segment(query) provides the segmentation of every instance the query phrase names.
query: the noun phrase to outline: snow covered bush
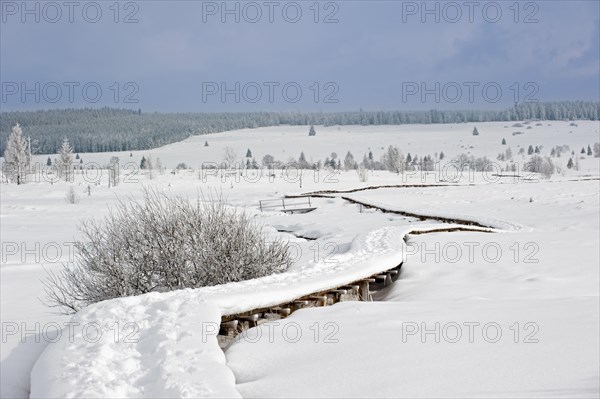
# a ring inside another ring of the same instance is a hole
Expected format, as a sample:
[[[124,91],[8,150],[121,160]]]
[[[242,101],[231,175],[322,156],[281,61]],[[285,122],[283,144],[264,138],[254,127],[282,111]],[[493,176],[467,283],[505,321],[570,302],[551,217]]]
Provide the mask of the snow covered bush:
[[[525,166],[525,170],[535,173],[538,173],[547,178],[551,177],[556,171],[556,168],[550,157],[542,157],[538,155],[533,155],[530,160]]]
[[[222,196],[200,194],[194,203],[183,197],[171,197],[157,191],[145,190],[143,202],[132,199],[118,202],[117,206],[100,222],[91,220],[81,223],[82,240],[75,243],[77,256],[74,263],[65,265],[59,273],[49,272],[48,278],[44,281],[48,306],[58,307],[67,312],[74,312],[92,303],[118,297],[137,295],[154,291],[168,291],[185,288],[208,286],[257,278],[286,270],[291,264],[288,244],[279,239],[269,240],[262,227],[254,223],[247,214],[227,206]]]
[[[477,157],[463,153],[455,157],[451,162],[456,165],[459,170],[470,170],[479,172],[482,171],[493,171],[492,161],[485,156],[481,157]]]
[[[358,176],[360,182],[367,182],[368,180],[368,171],[365,167],[365,166],[361,164],[358,168],[357,170]]]

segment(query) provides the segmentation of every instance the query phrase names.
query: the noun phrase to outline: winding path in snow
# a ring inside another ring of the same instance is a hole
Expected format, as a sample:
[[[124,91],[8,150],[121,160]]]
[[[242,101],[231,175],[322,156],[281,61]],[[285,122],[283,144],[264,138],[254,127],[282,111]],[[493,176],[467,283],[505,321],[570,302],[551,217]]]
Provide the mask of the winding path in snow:
[[[91,305],[77,313],[71,320],[79,329],[72,341],[64,339],[47,347],[35,365],[32,374],[31,397],[65,397],[69,396],[108,397],[136,396],[141,397],[171,396],[186,397],[231,397],[239,395],[235,388],[235,377],[227,366],[216,337],[223,316],[234,316],[260,309],[272,308],[317,293],[329,291],[398,267],[404,261],[407,235],[459,231],[493,232],[522,229],[517,225],[503,221],[474,219],[455,216],[422,215],[395,209],[383,205],[342,197],[346,200],[388,212],[437,221],[419,226],[387,226],[363,233],[354,238],[349,251],[333,256],[333,263],[311,261],[301,266],[285,272],[256,279],[216,286],[114,299]],[[138,327],[137,342],[126,342],[124,334],[115,339],[115,325],[120,332],[129,323]],[[98,341],[93,342],[80,330],[92,324],[99,326],[104,333]]]

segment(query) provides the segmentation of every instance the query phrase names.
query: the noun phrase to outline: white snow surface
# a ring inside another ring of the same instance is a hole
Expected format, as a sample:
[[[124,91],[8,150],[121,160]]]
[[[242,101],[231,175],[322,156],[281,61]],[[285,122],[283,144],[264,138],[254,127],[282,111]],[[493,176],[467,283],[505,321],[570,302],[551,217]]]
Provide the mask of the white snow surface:
[[[417,212],[426,210],[434,215],[442,208],[447,215],[462,214],[474,218],[518,220],[523,228],[491,234],[472,232],[437,233],[409,236],[411,254],[406,257],[400,280],[377,295],[377,303],[342,303],[317,310],[302,310],[273,326],[264,325],[250,331],[227,350],[228,365],[234,370],[238,390],[245,397],[329,397],[598,397],[600,391],[599,298],[599,208],[598,181],[582,182],[548,182],[425,189],[383,189],[350,195],[365,202]],[[467,245],[475,245],[472,259]]]
[[[312,199],[318,210],[302,216],[258,211],[258,200],[321,190],[344,190],[388,184],[440,184],[439,176],[370,172],[368,182],[359,182],[355,172],[305,174],[301,187],[295,179],[231,180],[213,176],[202,182],[194,171],[153,176],[141,173],[109,189],[104,178],[87,197],[87,183],[77,174],[74,186],[82,201],[75,205],[64,204],[68,183],[32,182],[22,186],[3,185],[0,207],[2,242],[31,247],[56,243],[64,250],[57,260],[39,259],[31,253],[4,254],[0,268],[2,331],[0,397],[235,397],[326,397],[512,396],[599,397],[599,227],[600,218],[598,158],[580,156],[578,149],[598,141],[598,123],[582,121],[571,127],[569,122],[544,122],[513,137],[508,123],[477,123],[481,136],[471,136],[472,124],[386,127],[317,127],[317,137],[307,138],[308,127],[263,128],[196,137],[153,150],[133,153],[136,164],[144,153],[160,158],[168,168],[184,161],[195,168],[203,161],[220,162],[225,145],[243,155],[249,147],[258,162],[268,152],[283,161],[304,151],[308,159],[322,159],[335,150],[342,159],[349,149],[358,161],[370,148],[377,159],[391,143],[418,156],[443,151],[448,159],[464,152],[493,159],[509,146],[516,155],[519,147],[541,144],[544,157],[554,145],[570,145],[580,159],[580,171],[565,169],[569,154],[553,160],[562,170],[550,179],[532,182],[465,178],[450,187],[381,188]],[[171,193],[195,197],[198,189],[222,189],[231,205],[244,207],[258,222],[317,240],[308,241],[283,233],[302,250],[291,268],[284,273],[241,283],[118,299],[90,306],[70,319],[78,325],[71,337],[63,328],[62,339],[50,344],[45,328],[65,324],[70,318],[53,314],[41,303],[43,267],[56,271],[68,257],[64,245],[76,239],[79,218],[101,218],[118,197],[141,196],[141,187],[149,185]],[[275,305],[310,293],[332,288],[396,266],[404,259],[402,277],[372,303],[348,303],[299,311],[275,327],[276,340],[252,340],[253,328],[223,354],[211,333],[222,315]],[[457,261],[410,253],[401,240],[408,231],[449,228],[455,225],[364,209],[339,199],[341,195],[388,209],[476,221],[494,228],[495,233],[457,232],[409,236],[409,243],[424,248],[460,246],[464,251]],[[473,344],[464,338],[457,343],[422,341],[420,333],[402,338],[408,322],[431,328],[437,321],[443,326],[453,322],[499,323],[503,336],[495,345],[483,340],[480,329]],[[303,333],[297,344],[282,340],[281,327],[296,322]],[[129,153],[80,154],[84,161],[106,163],[114,154],[129,162]],[[482,259],[481,246],[497,244],[503,252],[497,263]],[[468,260],[464,243],[478,244],[474,263]],[[523,342],[535,322],[537,343]],[[523,262],[533,252],[524,244],[536,243],[535,263]],[[94,332],[92,322],[103,327],[101,339],[94,343]],[[519,322],[518,342],[514,342],[514,322]],[[527,156],[515,155],[516,162],[525,163]],[[129,322],[140,328],[132,337]],[[517,262],[514,257],[515,242],[519,250]],[[326,337],[337,339],[337,343],[324,342]],[[11,333],[4,327],[16,327],[19,331]],[[315,323],[320,334],[315,343]],[[127,336],[139,342],[123,342]]]
[[[223,351],[219,348],[215,334],[211,333],[219,326],[221,316],[218,308],[213,305],[199,300],[193,291],[188,290],[166,295],[153,294],[107,301],[87,307],[72,318],[73,328],[71,333],[64,331],[71,339],[62,339],[48,346],[36,363],[32,371],[31,398],[84,397],[88,398],[127,397],[184,397],[188,398],[209,397],[240,397],[234,386],[234,376],[226,365]]]
[[[305,265],[279,274],[241,282],[161,294],[154,293],[133,297],[112,300],[89,306],[75,315],[71,321],[85,330],[77,329],[72,335],[74,343],[63,340],[48,346],[33,368],[31,397],[230,397],[236,394],[233,375],[224,364],[224,356],[212,332],[217,332],[221,314],[228,315],[281,304],[308,294],[338,287],[399,265],[403,259],[403,237],[411,231],[454,227],[450,224],[429,224],[416,227],[387,226],[355,237],[349,252],[331,257],[327,262],[309,262]],[[130,333],[133,325],[139,328],[139,343],[123,342],[124,327],[128,325]],[[96,326],[87,327],[92,322],[104,327],[102,338],[96,342]]]

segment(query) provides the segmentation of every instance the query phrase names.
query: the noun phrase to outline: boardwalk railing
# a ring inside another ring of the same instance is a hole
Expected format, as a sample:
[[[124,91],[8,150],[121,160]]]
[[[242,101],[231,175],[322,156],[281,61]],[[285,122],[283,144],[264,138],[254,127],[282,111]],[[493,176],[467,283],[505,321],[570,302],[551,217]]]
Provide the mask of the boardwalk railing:
[[[310,197],[303,197],[301,198],[285,198],[269,200],[263,200],[259,201],[259,207],[262,212],[267,211],[279,211],[287,213],[306,213],[314,210],[317,208],[312,206]]]

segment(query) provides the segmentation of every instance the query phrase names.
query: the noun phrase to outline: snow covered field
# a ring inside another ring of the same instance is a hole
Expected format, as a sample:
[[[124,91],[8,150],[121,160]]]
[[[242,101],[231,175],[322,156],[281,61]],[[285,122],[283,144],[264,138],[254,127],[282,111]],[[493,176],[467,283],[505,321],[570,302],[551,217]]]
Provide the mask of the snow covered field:
[[[450,183],[439,174],[369,172],[368,182],[360,182],[355,172],[303,172],[302,185],[295,175],[253,178],[207,174],[200,180],[197,170],[161,175],[138,172],[111,189],[105,175],[96,186],[77,174],[74,187],[81,200],[76,205],[64,202],[69,183],[32,182],[22,186],[2,184],[1,224],[2,397],[113,396],[241,396],[245,397],[354,396],[530,396],[597,397],[599,393],[599,244],[600,240],[599,159],[587,156],[579,160],[579,171],[565,168],[571,152],[553,160],[562,170],[551,178],[528,181],[473,173]],[[172,194],[195,196],[198,189],[221,189],[231,205],[245,207],[257,220],[277,229],[317,240],[310,241],[282,232],[301,249],[292,268],[284,274],[222,286],[114,300],[88,307],[72,320],[85,327],[95,322],[104,327],[102,338],[93,343],[80,328],[52,342],[54,329],[70,319],[56,314],[42,304],[44,267],[54,270],[71,257],[70,244],[76,237],[79,218],[101,218],[118,197],[142,195],[141,186],[154,186]],[[421,156],[443,151],[448,160],[463,152],[496,160],[496,155],[511,146],[516,162],[526,163],[528,155],[517,155],[519,148],[542,146],[541,155],[549,155],[552,147],[567,145],[578,155],[581,148],[599,141],[598,122],[537,122],[518,128],[502,122],[477,124],[480,136],[471,136],[473,124],[366,127],[317,127],[317,137],[307,137],[308,127],[263,128],[200,136],[146,152],[79,154],[85,163],[107,164],[112,155],[138,164],[143,154],[159,158],[168,169],[182,162],[196,169],[204,162],[221,162],[225,147],[233,147],[241,162],[248,148],[259,162],[267,153],[284,162],[304,152],[309,162],[351,151],[359,161],[370,149],[377,160],[389,145],[396,145],[404,152]],[[349,282],[394,266],[404,259],[402,278],[369,303],[342,303],[331,307],[299,311],[273,327],[274,337],[271,343],[266,324],[252,331],[221,353],[211,329],[220,316],[278,303]],[[312,199],[315,212],[294,215],[258,211],[258,201],[319,190],[348,190],[362,187],[400,184],[452,184],[457,187],[416,187],[372,189]],[[392,210],[473,220],[496,229],[494,233],[452,232],[408,236],[408,245],[401,240],[408,231],[440,227],[440,222],[365,209],[341,199],[341,195]],[[131,333],[138,342],[123,341]]]

